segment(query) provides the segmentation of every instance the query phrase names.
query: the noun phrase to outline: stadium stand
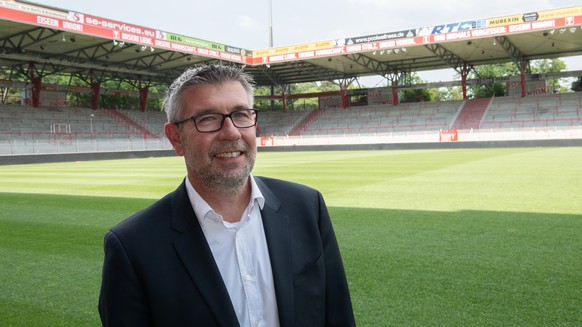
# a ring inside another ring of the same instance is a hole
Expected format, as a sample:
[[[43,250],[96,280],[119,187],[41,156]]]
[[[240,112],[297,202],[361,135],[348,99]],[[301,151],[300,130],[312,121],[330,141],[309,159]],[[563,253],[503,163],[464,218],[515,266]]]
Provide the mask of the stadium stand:
[[[129,117],[135,114],[128,111],[121,112],[109,109],[95,110],[84,108],[54,108],[50,107],[34,108],[29,106],[11,105],[2,105],[0,109],[0,154],[10,154],[27,153],[27,148],[32,148],[34,153],[110,151],[126,150],[134,148],[137,140],[146,147],[145,143],[150,139],[155,143],[166,143],[159,134],[159,130],[164,121],[163,116],[152,113],[140,113],[144,121],[136,121]],[[159,126],[157,131],[149,131],[149,123]]]
[[[134,110],[116,110],[119,114],[124,116],[131,121],[132,126],[134,123],[139,129],[141,131],[150,137],[164,137],[163,124],[167,121],[166,114],[162,111],[147,111],[143,112]]]
[[[258,118],[258,134],[265,136],[282,136],[289,135],[292,129],[294,129],[304,118],[310,114],[311,110],[295,110],[291,111],[260,111]]]
[[[454,123],[453,124],[453,128],[458,130],[467,129],[478,129],[481,121],[487,110],[491,101],[491,98],[478,98],[476,99],[467,100],[463,106]]]
[[[480,126],[482,128],[515,128],[538,127],[573,126],[582,126],[582,93],[572,93],[541,95],[530,97],[519,98],[505,97],[494,98]]]
[[[260,110],[257,134],[263,137],[299,137],[303,138],[328,136],[334,138],[344,136],[402,134],[398,141],[410,133],[436,134],[452,129],[471,131],[498,131],[530,128],[553,129],[582,129],[582,93],[567,93],[530,96],[526,97],[502,97],[461,101],[402,103],[397,106],[388,105],[358,106],[341,109],[329,109],[276,111]],[[165,139],[163,128],[166,118],[164,113],[159,111],[147,111],[107,109],[93,110],[85,108],[54,108],[48,107],[36,108],[18,105],[0,105],[0,155],[35,153],[51,153],[171,149],[169,142]]]
[[[361,106],[344,109],[329,109],[324,111],[310,124],[305,129],[303,135],[310,135],[359,134],[366,134],[419,131],[437,131],[441,129],[449,129],[452,120],[463,104],[463,101],[445,101],[439,102],[404,103],[397,106]]]

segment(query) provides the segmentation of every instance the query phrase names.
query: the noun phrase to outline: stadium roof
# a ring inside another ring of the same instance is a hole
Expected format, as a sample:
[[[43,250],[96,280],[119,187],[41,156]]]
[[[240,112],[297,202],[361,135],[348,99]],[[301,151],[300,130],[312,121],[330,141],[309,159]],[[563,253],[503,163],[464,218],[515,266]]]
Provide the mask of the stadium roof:
[[[377,34],[260,50],[250,50],[103,18],[62,9],[43,6],[26,1],[0,1],[0,67],[30,76],[30,67],[34,66],[36,77],[56,73],[70,74],[94,78],[100,80],[117,79],[168,84],[188,66],[219,61],[245,65],[245,69],[254,76],[258,85],[277,85],[326,80],[348,80],[359,77],[377,75],[396,80],[404,73],[451,68],[460,71],[464,65],[471,66],[508,62],[523,63],[527,60],[582,55],[582,6],[571,7],[459,22]]]

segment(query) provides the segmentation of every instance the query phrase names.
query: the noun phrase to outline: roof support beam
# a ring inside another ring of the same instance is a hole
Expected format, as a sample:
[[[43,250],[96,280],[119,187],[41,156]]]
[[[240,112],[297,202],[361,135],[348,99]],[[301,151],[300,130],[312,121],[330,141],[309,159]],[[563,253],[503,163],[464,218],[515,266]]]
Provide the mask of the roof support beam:
[[[346,55],[345,57],[350,60],[366,68],[371,72],[377,74],[381,76],[386,76],[389,74],[397,73],[401,71],[401,70],[386,63],[375,60],[367,56],[357,53],[355,54]]]
[[[463,65],[465,61],[464,59],[456,55],[450,51],[439,44],[429,44],[424,46],[434,54],[448,64],[456,71],[461,74],[463,69]]]
[[[505,51],[512,59],[519,69],[525,71],[530,71],[529,60],[526,55],[521,52],[509,39],[504,36],[499,36],[495,37],[496,41]]]

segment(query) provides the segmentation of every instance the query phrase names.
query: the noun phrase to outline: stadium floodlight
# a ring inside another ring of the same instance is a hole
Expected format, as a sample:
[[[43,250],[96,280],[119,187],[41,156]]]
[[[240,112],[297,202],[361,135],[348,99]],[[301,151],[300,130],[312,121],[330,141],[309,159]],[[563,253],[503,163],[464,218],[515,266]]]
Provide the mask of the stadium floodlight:
[[[273,46],[273,30],[272,11],[272,0],[269,0],[268,14],[269,22],[269,47],[272,48]]]

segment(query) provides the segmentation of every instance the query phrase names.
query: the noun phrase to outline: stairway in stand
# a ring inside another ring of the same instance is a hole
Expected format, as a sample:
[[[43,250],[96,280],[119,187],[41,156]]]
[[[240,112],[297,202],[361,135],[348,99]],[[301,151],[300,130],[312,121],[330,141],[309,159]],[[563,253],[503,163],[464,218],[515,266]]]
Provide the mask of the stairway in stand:
[[[288,135],[291,136],[297,136],[301,135],[310,123],[312,122],[324,112],[325,112],[325,109],[314,109],[294,127],[289,131]]]
[[[458,116],[453,125],[453,129],[461,130],[462,129],[479,129],[479,126],[482,119],[487,110],[492,98],[478,98],[466,101]]]
[[[127,127],[133,131],[134,133],[143,134],[144,138],[158,138],[158,136],[140,124],[118,110],[114,109],[105,109],[104,112],[114,119],[122,123]]]

